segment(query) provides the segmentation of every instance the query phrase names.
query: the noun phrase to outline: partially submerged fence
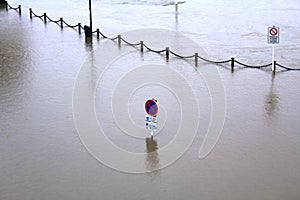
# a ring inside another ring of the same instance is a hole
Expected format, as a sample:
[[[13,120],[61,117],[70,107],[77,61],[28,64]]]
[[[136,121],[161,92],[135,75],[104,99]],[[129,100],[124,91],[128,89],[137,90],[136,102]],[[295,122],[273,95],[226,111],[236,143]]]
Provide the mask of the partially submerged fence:
[[[293,68],[287,67],[274,61],[274,63],[270,63],[262,65],[249,65],[241,62],[232,57],[232,58],[225,60],[216,61],[212,60],[202,57],[197,53],[193,55],[181,55],[173,51],[168,47],[158,50],[153,49],[145,44],[143,40],[138,43],[132,43],[124,39],[120,34],[115,37],[109,37],[102,33],[98,27],[95,31],[92,31],[92,34],[97,37],[97,39],[103,38],[108,39],[113,41],[117,40],[118,45],[120,48],[123,41],[127,45],[129,45],[134,47],[138,47],[142,53],[145,49],[151,52],[160,54],[164,53],[168,62],[171,54],[176,57],[183,59],[194,59],[195,65],[197,68],[199,59],[206,62],[214,64],[221,64],[230,63],[232,73],[236,64],[246,68],[264,69],[273,65],[272,69],[275,74],[277,66],[285,70],[289,70],[300,71],[300,68]],[[71,25],[64,21],[62,17],[60,19],[56,20],[51,19],[46,13],[41,14],[43,15],[38,15],[32,11],[32,8],[29,8],[29,14],[31,19],[35,17],[39,18],[45,22],[43,23],[51,22],[56,23],[62,30],[66,26],[78,31],[80,35],[83,29],[84,31],[84,27],[79,23],[75,25]],[[6,2],[6,10],[11,9],[17,11],[21,16],[21,5],[15,8],[11,6]]]
[[[15,8],[10,5],[9,5],[7,1],[1,1],[1,4],[2,2],[5,6],[7,12],[10,8],[11,9],[17,11],[19,14],[20,16],[21,14],[22,9],[21,11],[21,5],[18,5],[18,7],[15,7]]]

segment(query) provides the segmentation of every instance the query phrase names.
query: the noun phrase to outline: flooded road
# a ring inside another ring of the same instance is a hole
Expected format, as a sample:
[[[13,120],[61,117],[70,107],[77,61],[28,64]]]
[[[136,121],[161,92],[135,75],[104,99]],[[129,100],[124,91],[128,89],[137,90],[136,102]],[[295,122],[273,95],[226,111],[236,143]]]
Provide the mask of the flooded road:
[[[96,59],[96,51],[105,44],[105,40],[86,42],[84,36],[69,28],[60,29],[57,25],[50,23],[45,24],[37,18],[30,20],[27,10],[31,6],[39,15],[46,11],[50,17],[57,19],[62,16],[69,24],[88,23],[87,10],[84,3],[79,1],[62,2],[56,1],[46,5],[39,1],[10,1],[12,5],[23,4],[23,13],[21,17],[14,11],[0,10],[0,200],[24,199],[203,199],[300,199],[300,173],[300,88],[300,73],[296,71],[277,72],[275,78],[270,71],[252,69],[236,68],[235,72],[231,73],[229,66],[210,66],[218,69],[226,95],[226,113],[225,122],[220,139],[211,153],[204,159],[198,159],[199,148],[202,144],[212,116],[209,90],[205,84],[205,80],[185,61],[171,57],[168,67],[183,76],[197,97],[199,108],[199,125],[195,139],[189,149],[174,163],[165,169],[141,174],[124,173],[110,168],[102,164],[89,153],[80,139],[74,122],[73,103],[73,91],[78,74],[87,60],[91,62]],[[156,1],[152,4],[141,1],[114,1],[94,1],[94,25],[110,35],[114,35],[137,28],[154,27],[176,30],[191,38],[202,47],[209,57],[217,59],[227,59],[233,56],[249,64],[262,64],[269,63],[271,59],[271,48],[266,43],[266,30],[268,25],[279,25],[282,31],[281,44],[276,47],[276,60],[281,63],[290,67],[299,68],[300,39],[299,2],[290,0],[287,4],[280,1],[256,1],[243,5],[235,1],[195,3],[191,1],[179,6],[180,12],[176,19],[173,7],[160,5],[170,2],[166,1]],[[128,105],[129,114],[136,125],[142,127],[144,123],[144,106],[138,107],[149,95],[149,91],[159,99],[159,105],[163,107],[167,114],[161,132],[152,138],[129,138],[118,126],[112,113],[111,98],[117,82],[139,65],[152,62],[166,66],[165,57],[147,52],[143,56],[137,51],[132,51],[117,60],[109,66],[102,75],[101,80],[96,79],[97,65],[91,65],[90,73],[86,78],[95,88],[95,95],[91,89],[90,95],[95,97],[95,114],[108,137],[117,145],[129,151],[145,153],[142,165],[148,171],[158,169],[165,157],[157,151],[170,143],[180,125],[181,103],[174,92],[158,84],[143,84],[132,93]],[[186,90],[175,78],[173,87]],[[224,11],[225,3],[236,5]],[[256,16],[248,17],[253,11],[257,12]],[[69,11],[61,8],[70,4]],[[242,12],[246,7],[250,7],[248,11]],[[136,80],[143,81],[141,76]],[[237,16],[240,20],[234,21]]]

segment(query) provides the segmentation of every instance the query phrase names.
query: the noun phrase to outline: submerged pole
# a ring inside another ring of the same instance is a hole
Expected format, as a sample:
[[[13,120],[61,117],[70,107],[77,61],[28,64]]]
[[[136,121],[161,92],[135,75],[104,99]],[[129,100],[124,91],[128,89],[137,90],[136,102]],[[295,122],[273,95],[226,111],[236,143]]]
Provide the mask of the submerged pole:
[[[198,67],[198,53],[196,53],[194,54],[195,60],[195,67]]]
[[[20,16],[22,12],[21,9],[21,5],[18,5],[18,10]]]
[[[30,19],[32,19],[32,8],[29,8]]]
[[[7,12],[8,10],[8,2],[6,1],[4,1],[5,6],[6,10]]]
[[[144,46],[144,42],[142,41],[140,41],[140,49],[142,53],[144,51],[144,47],[143,49]]]
[[[63,18],[61,16],[60,21],[60,26],[62,30],[63,28]]]
[[[275,63],[274,65],[275,57],[275,46],[273,43],[272,48],[272,70],[274,73],[275,69]]]
[[[100,37],[100,32],[99,28],[95,31],[97,31],[97,39],[101,38]]]
[[[47,21],[47,16],[45,12],[43,16],[44,18],[44,22],[46,25]]]
[[[78,31],[80,35],[81,33],[81,23],[78,23]]]
[[[121,35],[119,35],[117,36],[118,42],[119,49],[121,46]]]
[[[235,60],[234,62],[234,57],[231,57],[231,72],[234,72],[234,64]]]
[[[168,63],[169,59],[169,47],[166,47],[166,60]]]
[[[272,64],[273,66],[272,71],[275,76],[276,70],[276,64],[277,66],[275,59]]]

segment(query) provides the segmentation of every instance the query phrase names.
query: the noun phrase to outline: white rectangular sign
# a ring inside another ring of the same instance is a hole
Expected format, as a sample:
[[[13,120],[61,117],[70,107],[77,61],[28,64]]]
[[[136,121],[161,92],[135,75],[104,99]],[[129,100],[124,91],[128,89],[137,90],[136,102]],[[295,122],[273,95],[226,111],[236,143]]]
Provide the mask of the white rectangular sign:
[[[278,44],[279,42],[279,27],[272,26],[274,27],[268,27],[268,40],[267,40],[269,44]]]

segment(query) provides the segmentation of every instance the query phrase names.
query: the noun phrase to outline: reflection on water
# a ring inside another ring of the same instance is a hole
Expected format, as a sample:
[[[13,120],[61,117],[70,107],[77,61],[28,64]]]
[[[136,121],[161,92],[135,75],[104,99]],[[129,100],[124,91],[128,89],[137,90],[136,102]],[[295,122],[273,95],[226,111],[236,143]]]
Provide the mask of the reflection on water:
[[[177,32],[178,28],[178,23],[179,25],[178,16],[178,12],[175,12],[175,29]]]
[[[146,138],[146,150],[147,154],[146,155],[146,159],[145,163],[146,165],[146,169],[150,171],[154,171],[158,169],[159,167],[159,155],[157,149],[158,151],[158,145],[157,140],[154,139],[152,135],[150,138]],[[157,170],[156,172],[153,173],[157,173]]]
[[[97,66],[95,65],[95,61],[94,48],[93,39],[89,37],[86,37],[85,40],[85,48],[88,55],[87,59],[89,59],[91,63],[90,73],[90,77],[89,75],[91,89],[93,90],[97,83],[98,77]]]
[[[272,81],[270,89],[268,93],[265,98],[265,110],[268,117],[275,118],[279,110],[279,97],[275,92],[274,85],[274,81],[275,75],[272,76]]]
[[[93,38],[89,37],[85,37],[85,43],[87,52],[92,52],[93,46]]]
[[[6,11],[1,9],[0,12],[0,70],[0,96],[1,112],[5,113],[16,112],[27,104],[26,100],[29,86],[34,78],[33,74],[34,68],[32,66],[34,54],[35,53],[33,48],[30,48],[35,45],[28,37],[28,31],[21,21],[18,21],[18,19],[11,20],[8,16]],[[1,113],[0,120],[4,120],[7,116]],[[9,132],[8,130],[0,132]],[[4,127],[2,126],[0,130]],[[23,34],[16,34],[21,33]]]

